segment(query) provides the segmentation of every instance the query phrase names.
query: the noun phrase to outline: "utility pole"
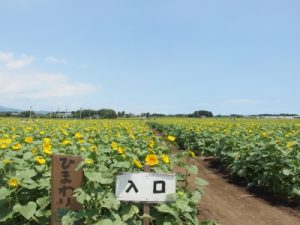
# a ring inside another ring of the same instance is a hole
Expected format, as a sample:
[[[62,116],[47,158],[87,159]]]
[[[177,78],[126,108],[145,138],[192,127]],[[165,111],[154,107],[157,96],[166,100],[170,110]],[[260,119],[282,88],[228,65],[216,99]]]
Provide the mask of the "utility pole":
[[[32,115],[31,114],[32,106],[30,106],[30,120],[31,118]]]
[[[54,109],[52,108],[51,108],[50,115],[50,119],[52,119],[52,115],[55,119]]]

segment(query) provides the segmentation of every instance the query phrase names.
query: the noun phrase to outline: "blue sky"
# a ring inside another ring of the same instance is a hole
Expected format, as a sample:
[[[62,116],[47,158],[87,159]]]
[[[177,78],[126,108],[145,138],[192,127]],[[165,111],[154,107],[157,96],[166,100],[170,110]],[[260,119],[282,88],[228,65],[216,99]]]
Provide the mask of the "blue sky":
[[[47,110],[89,108],[111,108],[129,112],[188,113],[201,109],[209,110],[216,114],[224,114],[239,113],[243,114],[266,113],[300,113],[300,31],[300,2],[296,0],[233,1],[229,0],[202,1],[154,0],[109,0],[105,1],[95,0],[0,0],[0,105],[25,109],[30,108]]]

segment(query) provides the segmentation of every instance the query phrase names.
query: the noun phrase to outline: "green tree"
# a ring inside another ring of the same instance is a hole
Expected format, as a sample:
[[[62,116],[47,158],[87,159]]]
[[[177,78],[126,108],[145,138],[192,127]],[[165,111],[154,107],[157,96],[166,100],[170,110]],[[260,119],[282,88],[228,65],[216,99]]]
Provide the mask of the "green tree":
[[[203,110],[197,110],[199,111],[195,111],[192,115],[192,117],[198,117],[196,118],[203,117],[213,117],[213,113],[209,111]]]
[[[98,114],[100,118],[117,118],[117,114],[114,110],[110,109],[100,109],[97,114]]]
[[[20,117],[31,117],[29,116],[34,117],[35,116],[35,112],[31,111],[23,111],[20,113]]]

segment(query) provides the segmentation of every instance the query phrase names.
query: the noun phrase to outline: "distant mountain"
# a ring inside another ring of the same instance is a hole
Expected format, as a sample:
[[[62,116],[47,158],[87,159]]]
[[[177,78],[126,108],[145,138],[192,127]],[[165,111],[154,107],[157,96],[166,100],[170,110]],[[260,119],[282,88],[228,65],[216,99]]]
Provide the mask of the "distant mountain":
[[[25,110],[18,109],[6,107],[4,106],[0,106],[0,113],[3,112],[1,113],[12,112],[18,112],[27,111]],[[37,114],[41,114],[43,115],[49,113],[49,111],[43,110],[35,110],[37,111],[33,111]]]
[[[9,108],[4,106],[0,106],[0,112],[20,112],[23,111],[19,109]]]

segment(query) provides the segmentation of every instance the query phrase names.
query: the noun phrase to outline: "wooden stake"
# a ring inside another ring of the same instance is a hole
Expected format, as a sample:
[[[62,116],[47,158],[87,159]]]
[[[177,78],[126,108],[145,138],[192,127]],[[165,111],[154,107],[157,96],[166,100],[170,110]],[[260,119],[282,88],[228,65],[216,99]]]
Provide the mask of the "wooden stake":
[[[150,215],[150,204],[146,203],[144,203],[144,208],[143,206],[144,214]],[[150,218],[148,218],[144,217],[143,220],[143,225],[149,225],[150,223]],[[150,167],[149,165],[145,165],[144,167],[144,171],[146,172],[150,172]]]

